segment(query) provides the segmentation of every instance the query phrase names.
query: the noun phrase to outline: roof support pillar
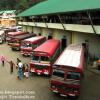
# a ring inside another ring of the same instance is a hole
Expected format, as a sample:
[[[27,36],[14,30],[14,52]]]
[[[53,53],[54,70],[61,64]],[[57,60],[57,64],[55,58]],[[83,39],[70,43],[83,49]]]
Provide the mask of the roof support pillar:
[[[91,24],[93,30],[95,34],[97,34],[94,26],[91,18],[90,12],[87,11],[87,14]]]
[[[64,30],[66,30],[66,28],[65,27],[59,14],[57,15],[59,19],[61,24],[62,24]]]
[[[42,18],[44,23],[45,23],[46,28],[48,28],[48,26],[44,18],[46,17],[44,15]]]
[[[32,17],[32,20],[35,26],[37,26],[37,25],[34,21]]]
[[[33,21],[35,26],[37,26],[37,24]]]

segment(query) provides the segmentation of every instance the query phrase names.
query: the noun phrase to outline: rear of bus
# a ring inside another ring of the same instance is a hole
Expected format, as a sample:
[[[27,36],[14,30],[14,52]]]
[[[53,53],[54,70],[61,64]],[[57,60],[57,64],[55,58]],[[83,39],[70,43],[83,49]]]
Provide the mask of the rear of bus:
[[[51,75],[52,71],[52,67],[51,67],[53,63],[56,59],[58,56],[60,52],[60,41],[59,40],[55,40],[51,39],[49,40],[48,40],[35,49],[33,51],[32,59],[30,63],[30,72],[35,73],[39,75],[42,75],[43,74],[48,76]]]
[[[32,53],[33,49],[34,49],[41,44],[46,41],[46,37],[42,36],[36,36],[34,37],[33,37],[26,39],[21,42],[21,48],[20,46],[21,54],[25,56],[30,56]]]
[[[52,77],[50,79],[50,85],[49,89],[53,92],[58,93],[62,96],[70,96],[74,97],[72,96],[76,97],[80,95],[80,87],[81,79],[83,75],[83,71],[84,63],[83,65],[84,59],[84,54],[83,49],[81,45],[71,45],[67,47],[57,60],[54,64],[53,66],[53,70]]]

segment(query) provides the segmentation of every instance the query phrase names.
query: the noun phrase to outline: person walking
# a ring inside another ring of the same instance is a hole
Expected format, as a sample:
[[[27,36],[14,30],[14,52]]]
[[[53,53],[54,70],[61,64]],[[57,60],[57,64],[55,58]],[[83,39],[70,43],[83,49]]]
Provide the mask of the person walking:
[[[12,75],[13,71],[13,68],[15,65],[13,61],[12,60],[7,62],[10,64],[10,72]]]
[[[3,68],[5,63],[6,58],[2,55],[0,58],[0,59],[2,63]]]

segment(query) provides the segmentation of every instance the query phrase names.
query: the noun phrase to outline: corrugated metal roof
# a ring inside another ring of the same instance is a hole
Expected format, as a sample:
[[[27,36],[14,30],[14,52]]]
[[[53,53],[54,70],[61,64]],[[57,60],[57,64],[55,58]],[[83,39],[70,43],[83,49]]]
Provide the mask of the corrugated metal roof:
[[[49,1],[45,1],[38,4],[28,9],[17,15],[18,16],[25,16],[40,15],[53,14],[58,13],[62,13],[71,12],[80,11],[91,10],[100,9],[100,0],[47,0]]]

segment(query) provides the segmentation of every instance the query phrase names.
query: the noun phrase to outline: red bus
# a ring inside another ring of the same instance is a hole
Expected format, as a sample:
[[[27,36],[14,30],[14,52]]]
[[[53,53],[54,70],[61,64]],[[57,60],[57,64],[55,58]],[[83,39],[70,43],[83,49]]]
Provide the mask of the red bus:
[[[57,40],[52,39],[48,40],[42,44],[38,47],[33,50],[32,62],[31,60],[30,65],[30,72],[31,72],[35,73],[39,75],[44,74],[48,76],[51,75],[52,71],[52,65],[53,63],[56,59],[60,53],[60,41],[58,40]]]
[[[9,36],[14,36],[27,33],[27,32],[18,31],[16,32],[10,32],[6,35]]]
[[[21,42],[23,40],[31,37],[36,36],[36,34],[26,33],[28,34],[24,34],[16,36],[12,38],[12,43],[11,41],[10,45],[13,51],[14,50],[20,50]]]
[[[5,33],[5,36],[7,36],[8,32],[16,32],[16,29],[5,28],[3,29]]]
[[[62,53],[58,58],[56,61],[53,65],[53,72],[49,82],[50,82],[50,86],[49,89],[53,92],[58,93],[62,96],[72,96],[76,97],[80,95],[80,85],[81,79],[83,75],[84,61],[84,51],[82,45],[74,44],[72,44],[68,46]]]
[[[9,32],[6,36],[6,40],[8,43],[9,44],[12,40],[12,38],[16,37],[14,36],[22,35],[27,33],[29,32],[23,32],[20,31],[16,32]]]
[[[21,42],[20,51],[21,49],[21,54],[27,56],[31,55],[33,50],[34,49],[41,44],[46,41],[46,37],[42,36],[34,36],[36,37],[27,38],[29,39],[25,39]]]

